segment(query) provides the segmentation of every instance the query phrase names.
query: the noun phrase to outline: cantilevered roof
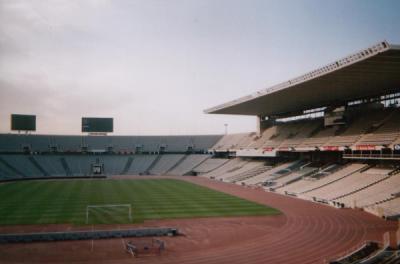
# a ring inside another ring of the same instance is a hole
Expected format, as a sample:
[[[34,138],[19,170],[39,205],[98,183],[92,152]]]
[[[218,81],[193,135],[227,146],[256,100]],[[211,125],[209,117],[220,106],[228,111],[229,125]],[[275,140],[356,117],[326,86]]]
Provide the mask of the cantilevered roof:
[[[344,103],[353,100],[398,92],[400,91],[400,45],[392,45],[384,41],[373,46],[360,51],[356,53],[325,66],[303,75],[285,82],[243,97],[205,110],[204,113],[217,114],[258,115],[266,116],[277,115],[325,106]]]

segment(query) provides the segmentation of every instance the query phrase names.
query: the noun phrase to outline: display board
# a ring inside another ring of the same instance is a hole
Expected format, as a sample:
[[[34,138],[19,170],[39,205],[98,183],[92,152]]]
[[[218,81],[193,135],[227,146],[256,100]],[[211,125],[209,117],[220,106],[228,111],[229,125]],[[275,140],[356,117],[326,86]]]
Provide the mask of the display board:
[[[86,117],[82,117],[82,132],[86,132],[90,133],[97,132],[105,133],[109,132],[113,132],[113,118],[100,118]]]
[[[12,114],[11,115],[11,130],[16,131],[36,131],[36,117],[37,116],[33,115]]]

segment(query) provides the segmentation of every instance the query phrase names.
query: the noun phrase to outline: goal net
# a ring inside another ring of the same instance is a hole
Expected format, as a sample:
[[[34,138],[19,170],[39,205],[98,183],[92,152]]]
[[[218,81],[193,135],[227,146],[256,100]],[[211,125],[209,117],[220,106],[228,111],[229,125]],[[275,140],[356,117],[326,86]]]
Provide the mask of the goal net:
[[[88,205],[86,208],[86,224],[103,224],[124,223],[128,223],[132,222],[132,209],[131,204],[105,204],[101,205]]]

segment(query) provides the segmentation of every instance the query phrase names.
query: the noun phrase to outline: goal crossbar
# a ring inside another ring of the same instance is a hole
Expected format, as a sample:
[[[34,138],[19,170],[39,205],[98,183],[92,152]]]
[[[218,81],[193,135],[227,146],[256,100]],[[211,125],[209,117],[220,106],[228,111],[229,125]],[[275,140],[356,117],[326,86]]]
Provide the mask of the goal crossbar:
[[[128,209],[128,217],[131,222],[132,220],[132,209],[131,204],[105,204],[101,205],[87,205],[86,210],[86,224],[90,223],[89,222],[89,215],[90,209],[99,208],[106,208],[123,207],[127,207]]]

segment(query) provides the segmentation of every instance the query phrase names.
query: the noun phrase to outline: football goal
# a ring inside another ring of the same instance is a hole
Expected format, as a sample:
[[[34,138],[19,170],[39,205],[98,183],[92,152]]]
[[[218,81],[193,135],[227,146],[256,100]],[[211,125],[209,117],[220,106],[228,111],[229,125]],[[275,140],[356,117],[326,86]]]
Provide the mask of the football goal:
[[[101,205],[87,205],[86,210],[86,224],[102,224],[123,223],[128,223],[132,222],[132,208],[131,204],[105,204]]]

